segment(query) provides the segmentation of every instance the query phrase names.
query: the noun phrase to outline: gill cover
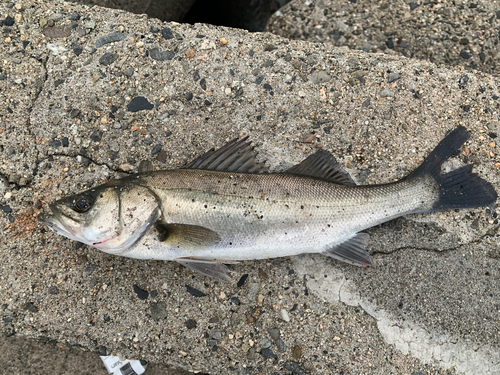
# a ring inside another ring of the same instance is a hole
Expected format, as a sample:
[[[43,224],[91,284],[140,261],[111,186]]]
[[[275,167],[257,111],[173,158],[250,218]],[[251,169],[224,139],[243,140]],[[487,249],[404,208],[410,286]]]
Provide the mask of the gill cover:
[[[129,183],[124,184],[117,180],[86,191],[79,194],[61,199],[50,205],[51,215],[44,217],[43,220],[54,232],[84,243],[109,253],[119,254],[136,242],[160,215],[159,204],[155,195],[146,187]]]

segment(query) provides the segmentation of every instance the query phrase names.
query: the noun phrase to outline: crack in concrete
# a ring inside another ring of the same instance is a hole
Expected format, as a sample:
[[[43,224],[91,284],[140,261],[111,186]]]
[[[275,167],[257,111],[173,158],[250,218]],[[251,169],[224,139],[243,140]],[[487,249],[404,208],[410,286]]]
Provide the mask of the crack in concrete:
[[[324,279],[306,278],[308,289],[316,294],[322,299],[332,303],[342,302],[346,305],[360,307],[377,322],[377,328],[386,343],[393,346],[405,355],[410,355],[424,362],[433,360],[445,368],[454,368],[458,371],[465,374],[478,374],[491,375],[498,374],[498,363],[500,363],[500,351],[496,348],[487,345],[483,345],[477,348],[471,348],[470,343],[462,342],[457,337],[453,337],[449,334],[430,331],[416,322],[400,320],[391,313],[362,297],[354,283],[347,279],[342,269],[316,261],[314,256],[293,257],[294,268],[298,274],[309,275],[320,274],[329,275]]]

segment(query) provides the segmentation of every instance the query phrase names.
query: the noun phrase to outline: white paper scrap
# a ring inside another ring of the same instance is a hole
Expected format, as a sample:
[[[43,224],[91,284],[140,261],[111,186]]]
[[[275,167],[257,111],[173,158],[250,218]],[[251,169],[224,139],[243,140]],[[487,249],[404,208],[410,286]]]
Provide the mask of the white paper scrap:
[[[115,375],[140,375],[144,373],[146,369],[140,362],[139,360],[122,360],[116,356],[101,356],[101,360],[102,360],[108,372],[109,373]]]

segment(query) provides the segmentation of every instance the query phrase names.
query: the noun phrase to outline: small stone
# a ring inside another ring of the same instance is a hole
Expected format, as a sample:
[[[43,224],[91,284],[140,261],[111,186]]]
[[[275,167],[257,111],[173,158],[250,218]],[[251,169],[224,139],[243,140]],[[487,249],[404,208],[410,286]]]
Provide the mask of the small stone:
[[[267,279],[268,277],[267,273],[263,270],[260,267],[258,270],[258,274],[259,278],[263,279]]]
[[[81,111],[80,110],[75,108],[70,111],[70,118],[74,118],[80,115]]]
[[[394,91],[388,89],[384,89],[380,92],[380,96],[383,97],[394,97],[395,95]]]
[[[222,37],[219,40],[219,44],[223,46],[227,45],[228,43],[227,39]]]
[[[324,71],[318,71],[320,72],[315,72],[310,75],[310,80],[315,84],[321,84],[329,82],[331,80],[331,76],[329,75]]]
[[[490,148],[494,148],[496,145],[496,143],[494,142],[490,142],[489,145]]]
[[[69,26],[65,25],[63,26],[59,26],[47,27],[43,29],[43,33],[46,37],[55,39],[56,38],[65,38],[70,36],[71,34],[71,29]],[[50,19],[48,23],[51,21]]]
[[[271,60],[266,60],[262,65],[263,68],[272,67],[274,64],[275,63]]]
[[[109,43],[116,42],[124,40],[128,38],[128,35],[120,32],[113,32],[98,39],[95,43],[95,48],[99,48]],[[93,23],[93,27],[89,27],[92,21],[84,25],[86,28],[90,28],[91,29],[95,28],[95,22]]]
[[[297,363],[292,361],[289,361],[284,364],[285,369],[289,371],[293,374],[298,375],[306,375],[306,373]]]
[[[188,285],[184,285],[186,286],[186,291],[190,294],[195,297],[201,297],[206,296],[206,294]]]
[[[206,79],[204,78],[202,78],[199,83],[201,88],[206,91],[207,90]]]
[[[211,330],[210,337],[214,339],[219,340],[222,338],[222,331],[218,329]]]
[[[297,345],[293,347],[292,355],[295,360],[299,360],[302,354],[302,350],[300,346]]]
[[[107,52],[106,51],[99,59],[99,63],[102,65],[106,66],[110,65],[115,61],[118,59],[118,54]]]
[[[69,17],[70,20],[77,21],[81,18],[81,15],[78,13],[74,12],[70,14]]]
[[[149,53],[150,57],[158,61],[165,61],[172,60],[176,53],[168,50],[162,51],[157,48],[155,48],[149,51]]]
[[[218,342],[217,340],[213,339],[209,339],[207,342],[208,345],[212,347],[213,347],[217,346]]]
[[[190,59],[194,57],[196,53],[195,49],[192,48],[187,50],[184,53],[184,54],[186,57],[186,58]]]
[[[130,112],[137,112],[143,110],[150,110],[154,108],[154,105],[148,101],[145,97],[139,96],[138,96],[134,98],[127,104],[127,110]]]
[[[168,157],[167,151],[161,150],[158,154],[156,158],[159,161],[163,163],[165,163]]]
[[[249,351],[250,347],[245,343],[244,342],[241,346],[242,351],[245,353],[247,353]]]
[[[288,310],[282,309],[280,311],[282,319],[286,322],[289,322],[290,320],[289,315],[287,311]]]
[[[255,358],[256,351],[254,347],[251,347],[248,352],[247,355],[247,359],[250,360],[254,360]]]
[[[162,145],[160,144],[158,144],[154,146],[151,152],[152,155],[156,155],[157,154],[162,150]]]
[[[269,91],[272,91],[272,86],[267,83],[266,82],[263,86],[263,88]]]
[[[133,289],[139,299],[144,300],[145,300],[148,298],[149,294],[146,290],[142,289],[138,286],[134,284],[133,287]]]
[[[63,137],[61,138],[62,146],[64,147],[68,147],[69,145],[69,139],[67,137]]]
[[[287,350],[286,346],[284,342],[281,338],[278,338],[275,343],[276,343],[276,345],[281,352],[285,352]]]
[[[271,340],[268,339],[270,338],[263,338],[260,342],[261,347],[264,348],[269,348],[272,344]]]
[[[188,319],[185,323],[185,324],[188,329],[192,329],[196,328],[197,324],[197,321],[193,319]]]
[[[126,77],[132,77],[134,73],[134,71],[135,71],[133,67],[130,67],[126,69],[124,73]]]
[[[153,301],[150,305],[151,315],[153,319],[157,320],[161,320],[166,318],[167,317],[166,304],[165,302],[161,302],[155,303]]]
[[[400,79],[401,75],[399,73],[393,72],[388,75],[388,83],[391,83],[399,79]]]
[[[8,16],[4,19],[3,24],[5,26],[13,26],[15,22],[14,18],[10,17],[12,16]]]
[[[315,135],[313,134],[309,134],[305,136],[304,136],[302,140],[303,143],[313,143],[313,142],[315,139]]]
[[[410,8],[412,11],[416,9],[419,5],[415,2],[411,2],[408,4],[410,7]]]
[[[273,329],[268,329],[268,332],[273,340],[275,341],[280,337],[280,333],[279,329],[271,328]]]
[[[23,305],[23,309],[30,312],[34,313],[38,312],[38,308],[31,302],[28,302]]]
[[[467,60],[468,58],[469,60],[471,56],[470,55],[467,51],[463,50],[460,53],[460,57]]]
[[[49,142],[49,146],[52,147],[60,147],[61,145],[61,141],[57,140],[50,140]]]
[[[76,56],[80,56],[82,54],[83,50],[83,48],[79,46],[73,46],[72,48],[74,53],[75,53]]]
[[[171,39],[175,38],[174,37],[173,33],[171,29],[167,27],[166,27],[162,29],[162,34],[163,38],[167,40]]]
[[[91,135],[90,134],[90,139],[95,142],[100,142],[102,138],[103,133],[100,131],[96,130],[95,129]]]
[[[237,283],[237,287],[240,288],[243,286],[249,275],[248,274],[244,274],[244,276],[243,274]]]
[[[261,351],[261,355],[265,358],[268,359],[272,358],[273,359],[277,359],[277,355],[275,354],[274,353],[271,349],[267,348],[263,348]]]

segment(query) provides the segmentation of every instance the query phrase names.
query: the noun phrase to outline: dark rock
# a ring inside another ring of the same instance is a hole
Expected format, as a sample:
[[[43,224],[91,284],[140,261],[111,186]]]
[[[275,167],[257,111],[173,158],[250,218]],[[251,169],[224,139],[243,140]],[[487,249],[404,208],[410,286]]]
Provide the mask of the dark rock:
[[[290,371],[292,374],[301,375],[306,375],[306,373],[297,363],[292,361],[287,361],[284,366],[286,370]]]
[[[73,118],[78,117],[76,116],[80,115],[81,111],[80,110],[75,108],[70,111],[70,117]]]
[[[137,112],[143,110],[150,110],[154,108],[154,105],[148,101],[145,97],[139,96],[138,96],[134,98],[127,104],[127,110],[131,112]]]
[[[174,37],[174,36],[171,29],[167,27],[166,27],[162,29],[162,34],[163,38],[167,39],[167,40],[175,38]]]
[[[168,157],[167,151],[161,150],[158,154],[156,158],[159,161],[165,163]]]
[[[152,155],[155,155],[159,153],[162,149],[162,145],[158,144],[154,146],[151,152]]]
[[[231,298],[231,303],[232,303],[237,306],[239,306],[241,303],[240,299],[238,297],[234,296],[232,297]]]
[[[161,30],[157,27],[152,25],[150,27],[150,32],[155,33],[157,33]]]
[[[272,90],[272,86],[267,83],[266,83],[263,85],[264,89],[271,91]]]
[[[416,9],[419,5],[415,2],[411,2],[407,5],[409,5],[411,10],[412,10]]]
[[[204,78],[202,78],[199,83],[202,89],[205,91],[207,90],[206,79]]]
[[[277,355],[269,348],[264,348],[261,350],[261,354],[264,358],[268,359],[270,358],[274,359],[277,359]]]
[[[62,146],[64,147],[68,147],[69,145],[69,139],[67,137],[63,137],[61,138]]]
[[[145,300],[148,298],[149,294],[147,291],[142,289],[138,286],[134,284],[133,287],[134,291],[139,299],[144,300]]]
[[[201,297],[206,296],[206,294],[186,284],[186,291],[190,294],[195,297]]]
[[[393,72],[388,75],[388,83],[391,83],[397,80],[401,77],[399,73]]]
[[[274,64],[275,63],[271,60],[266,60],[263,64],[262,66],[263,68],[272,67]]]
[[[386,44],[387,48],[392,49],[394,48],[394,41],[392,39],[388,39],[386,42]]]
[[[31,302],[28,302],[23,305],[23,309],[30,312],[34,313],[38,312],[38,308]]]
[[[4,19],[3,24],[5,26],[13,26],[15,22],[14,18],[10,17],[12,16],[8,16]]]
[[[243,286],[247,279],[249,275],[248,274],[244,274],[244,276],[243,274],[237,283],[237,287],[241,288]]]
[[[95,142],[100,142],[102,138],[103,133],[101,131],[95,130],[94,130],[92,134],[90,136],[91,140]]]
[[[109,43],[116,42],[124,40],[128,38],[128,35],[120,32],[113,32],[98,39],[95,43],[95,48],[99,48]]]
[[[193,319],[188,319],[185,323],[185,324],[188,329],[192,329],[196,328],[197,324],[197,321]]]
[[[280,333],[279,329],[272,328],[267,330],[273,340],[275,341],[280,338]]]
[[[193,74],[193,77],[194,81],[198,81],[200,78],[200,76],[198,72],[196,70]]]
[[[166,307],[166,303],[164,302],[160,302],[156,303],[152,302],[150,305],[151,314],[152,318],[156,320],[160,320],[166,318],[167,316]]]
[[[8,205],[4,205],[3,207],[2,205],[2,209],[4,213],[10,213],[12,212],[12,208]]]
[[[208,106],[212,104],[209,100],[206,99],[204,102],[205,105]]]
[[[464,59],[469,59],[471,57],[469,53],[467,51],[463,50],[460,53],[460,57]]]
[[[81,16],[79,13],[74,12],[70,14],[69,17],[70,20],[76,21],[80,20]]]
[[[281,352],[285,352],[287,350],[286,346],[284,342],[281,338],[278,338],[275,343],[276,343],[276,345]]]
[[[74,46],[72,49],[76,56],[80,56],[83,51],[83,48],[79,46]]]
[[[118,54],[107,52],[106,51],[99,59],[99,63],[102,65],[106,66],[110,65],[115,61],[118,59]]]
[[[170,50],[161,51],[157,48],[155,48],[149,51],[149,53],[150,57],[158,61],[164,61],[171,60],[175,57],[175,52],[169,51]]]
[[[56,286],[52,286],[48,289],[48,293],[52,295],[57,295],[59,292],[58,288]]]
[[[193,93],[189,92],[185,94],[186,101],[187,100],[189,101],[193,99]]]
[[[49,142],[49,146],[52,147],[60,147],[61,145],[61,141],[59,140],[50,140]]]
[[[263,74],[262,76],[260,76],[255,80],[255,84],[260,85],[264,79],[264,78]]]

